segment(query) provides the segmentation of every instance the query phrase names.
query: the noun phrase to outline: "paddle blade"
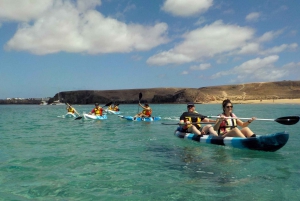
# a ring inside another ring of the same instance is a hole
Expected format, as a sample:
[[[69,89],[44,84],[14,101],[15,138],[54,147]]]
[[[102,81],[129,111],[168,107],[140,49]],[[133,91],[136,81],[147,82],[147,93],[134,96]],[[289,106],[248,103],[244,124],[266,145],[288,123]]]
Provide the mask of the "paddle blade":
[[[139,96],[139,101],[140,101],[142,97],[142,93],[140,91]]]
[[[286,125],[293,125],[297,123],[298,123],[298,122],[300,118],[299,116],[285,116],[287,117],[282,117],[275,119],[275,121],[281,124]]]
[[[111,102],[110,102],[105,105],[105,106],[109,106],[113,103]]]
[[[76,117],[75,120],[79,120],[82,119],[82,116],[78,116],[80,117]]]

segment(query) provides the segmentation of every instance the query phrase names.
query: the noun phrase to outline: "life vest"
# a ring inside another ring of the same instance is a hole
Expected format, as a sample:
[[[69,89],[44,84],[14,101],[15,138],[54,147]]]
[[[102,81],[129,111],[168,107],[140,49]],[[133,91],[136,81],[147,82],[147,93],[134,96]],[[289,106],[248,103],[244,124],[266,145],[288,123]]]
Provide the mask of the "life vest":
[[[183,126],[183,130],[184,128],[185,130],[192,126],[193,125],[194,125],[198,128],[196,129],[200,129],[201,127],[201,123],[200,125],[201,119],[200,117],[185,117],[184,120],[184,122],[188,122],[187,121],[194,123],[200,123],[198,124],[190,124]]]
[[[94,108],[94,111],[95,115],[100,116],[102,116],[103,109],[100,107],[98,108]]]
[[[113,110],[112,106],[110,106],[109,105],[108,110]]]
[[[147,117],[151,117],[152,111],[152,109],[148,110],[144,109],[142,112],[143,114],[149,116]]]
[[[218,135],[222,135],[228,132],[234,128],[237,127],[237,119],[226,119],[222,121],[218,130]],[[232,113],[231,112],[230,117],[237,117]],[[224,113],[223,114],[224,116]]]
[[[71,113],[75,113],[75,110],[72,108],[68,108],[67,111]]]
[[[118,105],[117,107],[116,105],[113,109],[113,111],[119,111]]]

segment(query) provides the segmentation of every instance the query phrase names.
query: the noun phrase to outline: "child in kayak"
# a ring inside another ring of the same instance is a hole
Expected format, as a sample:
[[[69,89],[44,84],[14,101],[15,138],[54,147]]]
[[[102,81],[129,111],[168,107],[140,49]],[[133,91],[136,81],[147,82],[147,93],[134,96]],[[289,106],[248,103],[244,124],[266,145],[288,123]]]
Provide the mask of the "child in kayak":
[[[150,104],[145,103],[143,107],[140,102],[139,104],[143,109],[143,111],[135,115],[134,118],[139,117],[151,117],[152,111],[152,110],[149,105]]]

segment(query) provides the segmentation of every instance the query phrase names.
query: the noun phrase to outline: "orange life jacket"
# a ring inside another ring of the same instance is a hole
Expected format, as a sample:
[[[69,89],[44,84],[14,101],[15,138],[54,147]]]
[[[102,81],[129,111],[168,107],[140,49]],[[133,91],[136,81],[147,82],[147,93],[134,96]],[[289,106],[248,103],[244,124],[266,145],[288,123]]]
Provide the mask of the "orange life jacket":
[[[147,117],[151,117],[152,111],[152,109],[148,110],[144,109],[142,112],[143,114],[149,116]]]
[[[102,116],[103,110],[100,106],[99,108],[94,108],[94,111],[95,115],[100,116]]]

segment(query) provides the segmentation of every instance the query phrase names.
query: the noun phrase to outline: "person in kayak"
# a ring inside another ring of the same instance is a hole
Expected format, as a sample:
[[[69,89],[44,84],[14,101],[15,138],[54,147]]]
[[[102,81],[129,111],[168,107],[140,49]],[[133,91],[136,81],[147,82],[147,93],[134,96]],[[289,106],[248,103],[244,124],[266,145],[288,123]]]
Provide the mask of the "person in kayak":
[[[233,105],[229,99],[227,99],[222,102],[223,113],[218,115],[221,118],[218,118],[215,124],[214,128],[217,132],[218,130],[218,135],[224,137],[239,137],[243,138],[248,137],[256,137],[256,135],[249,129],[248,125],[257,118],[253,117],[247,121],[245,122],[244,122],[237,118],[235,114],[233,112]],[[237,126],[239,126],[244,127],[241,129],[237,128]]]
[[[68,113],[73,113],[74,114],[75,113],[75,109],[69,104],[68,104],[66,109]]]
[[[193,133],[199,135],[207,135],[218,136],[217,132],[216,132],[211,124],[209,124],[203,127],[202,128],[200,122],[210,122],[214,123],[215,121],[216,120],[211,120],[207,118],[203,115],[199,114],[195,109],[195,107],[194,103],[188,103],[187,106],[187,112],[185,112],[180,116],[180,120],[179,125],[182,127],[179,127],[178,131],[182,132],[186,132]]]
[[[117,106],[120,105],[115,103],[113,107],[112,108],[113,111],[119,111],[119,107]]]
[[[99,103],[95,103],[95,108],[93,109],[92,110],[89,114],[92,114],[98,116],[102,116],[103,114],[103,108],[99,106]]]
[[[151,117],[152,111],[152,110],[149,105],[150,104],[145,103],[144,106],[140,103],[139,104],[143,109],[143,111],[135,115],[134,118],[139,117]]]

